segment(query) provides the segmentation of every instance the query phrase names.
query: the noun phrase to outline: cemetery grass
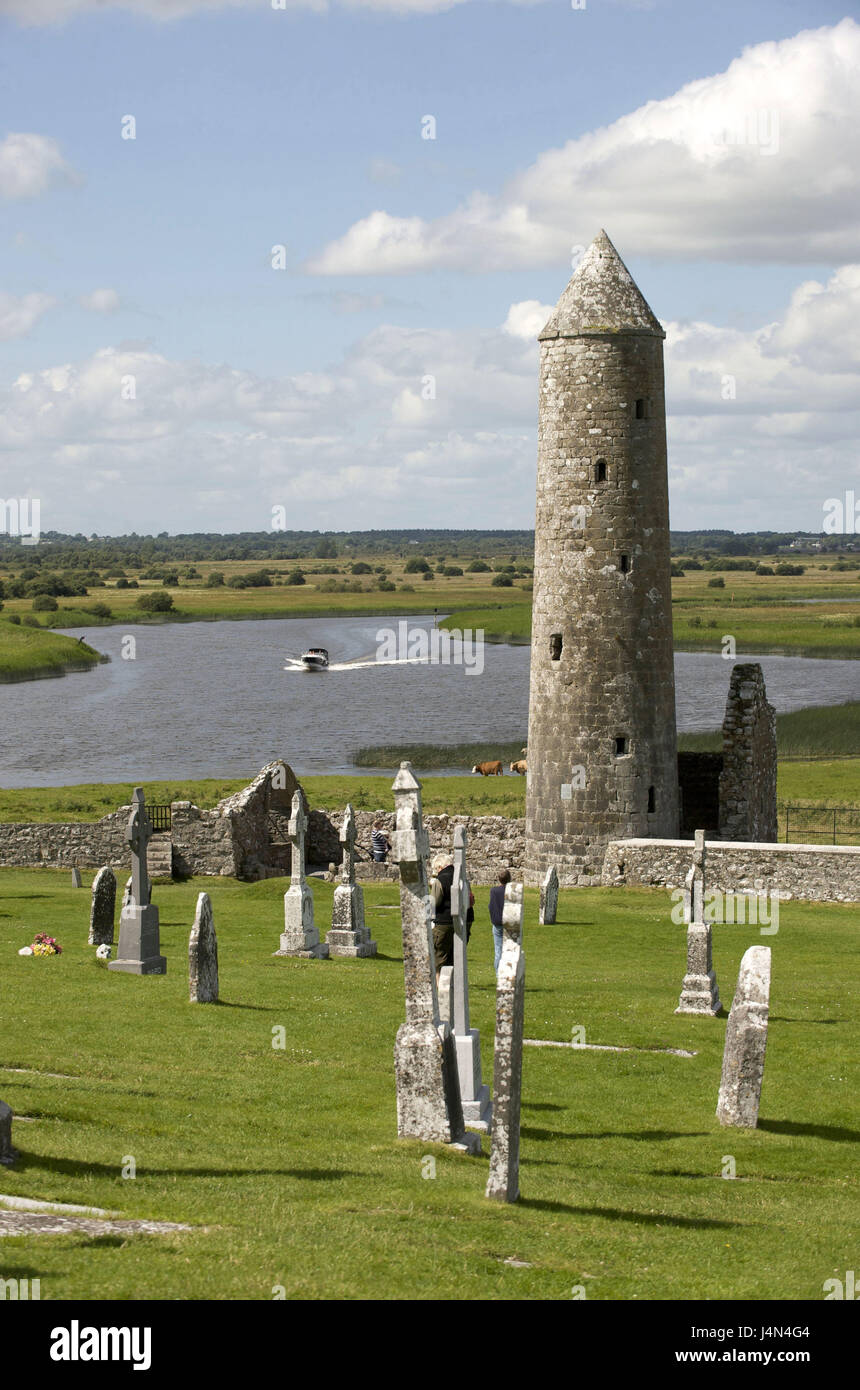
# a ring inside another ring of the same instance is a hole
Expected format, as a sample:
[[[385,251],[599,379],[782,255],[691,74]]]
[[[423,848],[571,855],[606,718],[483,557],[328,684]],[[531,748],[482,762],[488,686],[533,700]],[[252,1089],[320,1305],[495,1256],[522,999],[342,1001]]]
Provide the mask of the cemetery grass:
[[[474,1160],[432,1144],[397,1140],[392,1045],[404,1011],[397,885],[365,887],[369,921],[381,952],[378,960],[314,962],[272,958],[282,921],[283,879],[245,885],[221,878],[154,886],[169,974],[149,979],[108,973],[85,944],[90,896],[55,870],[0,872],[0,941],[4,962],[0,1094],[13,1106],[18,1164],[0,1173],[3,1193],[105,1208],[131,1217],[190,1223],[188,1234],[2,1239],[2,1277],[40,1277],[42,1299],[270,1299],[278,1285],[289,1299],[569,1299],[582,1287],[590,1300],[821,1299],[823,1282],[854,1266],[858,1213],[856,1169],[848,1162],[856,1131],[852,1014],[857,998],[856,908],[784,902],[778,935],[766,939],[774,954],[771,1018],[759,1130],[723,1130],[714,1118],[726,1020],[674,1016],[684,965],[684,932],[670,922],[668,893],[655,890],[563,890],[557,925],[538,927],[536,891],[526,892],[526,1037],[565,1042],[581,1026],[586,1041],[644,1049],[620,1053],[526,1047],[519,1205],[503,1207],[484,1200],[489,1155]],[[222,1003],[210,1007],[188,1004],[186,951],[197,891],[210,892],[218,934]],[[492,1079],[493,977],[485,890],[479,890],[470,955],[473,1024],[481,1029],[484,1077]],[[754,928],[717,927],[714,961],[725,1005],[730,1002],[742,953],[758,936]],[[14,952],[38,930],[57,935],[65,949],[60,958],[19,958]],[[332,885],[313,882],[318,925],[330,919]],[[696,1051],[692,1059],[656,1052],[660,1046]],[[285,1050],[272,1049],[272,1029],[285,1028]],[[138,1177],[121,1178],[132,1155]],[[732,1156],[737,1179],[721,1177]]]

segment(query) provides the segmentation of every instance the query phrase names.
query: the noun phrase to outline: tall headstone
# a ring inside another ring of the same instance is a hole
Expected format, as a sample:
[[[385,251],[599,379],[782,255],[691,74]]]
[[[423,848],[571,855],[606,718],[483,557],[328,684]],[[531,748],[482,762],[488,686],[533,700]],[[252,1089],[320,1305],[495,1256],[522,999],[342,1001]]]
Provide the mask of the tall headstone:
[[[439,970],[437,989],[440,1021],[449,1024],[452,1029],[454,1025],[454,966],[444,966]]]
[[[12,1145],[12,1131],[13,1111],[7,1103],[0,1101],[0,1165],[11,1166],[17,1157],[17,1153]]]
[[[706,850],[705,831],[700,829],[695,832],[693,863],[685,879],[684,918],[687,925],[687,968],[676,1013],[713,1015],[719,1012],[721,1005],[715,973],[712,962],[712,927],[704,919],[705,871]]]
[[[112,869],[108,866],[103,866],[93,879],[90,924],[88,939],[88,944],[93,945],[113,944],[114,938],[114,926],[117,883]]]
[[[332,956],[363,957],[376,956],[378,944],[370,939],[370,930],[365,926],[363,890],[355,881],[355,853],[356,835],[355,818],[352,804],[347,804],[339,838],[343,849],[342,880],[333,893],[332,926],[325,939]]]
[[[210,897],[202,891],[198,896],[195,918],[189,940],[189,994],[190,1002],[207,1003],[219,1001],[219,985],[217,943]]]
[[[523,914],[523,883],[508,882],[505,889],[502,918],[503,934],[504,941],[510,938],[521,940],[522,936]]]
[[[421,789],[409,762],[402,762],[393,785],[396,812],[392,859],[399,867],[406,1012],[406,1020],[398,1029],[394,1053],[397,1100],[398,1135],[459,1146],[480,1153],[480,1135],[465,1133],[454,1039],[449,1024],[440,1021],[432,938],[433,915],[427,876],[429,839],[422,820]]]
[[[71,876],[72,886],[79,889],[82,885],[81,873],[78,867],[74,866],[71,871]]]
[[[737,985],[727,1024],[720,1090],[716,1114],[721,1124],[749,1128],[757,1127],[767,1039],[771,969],[771,948],[753,945],[742,957]]]
[[[280,949],[273,954],[280,956],[294,956],[316,959],[329,957],[329,946],[320,942],[319,933],[314,922],[314,908],[312,895],[305,877],[305,838],[309,819],[304,810],[302,794],[297,789],[292,799],[288,833],[292,848],[290,887],[284,897],[285,928],[280,938]]]
[[[462,1107],[465,1124],[473,1129],[488,1133],[493,1113],[488,1088],[482,1081],[479,1031],[470,1026],[468,971],[468,914],[471,892],[466,863],[467,836],[464,825],[456,825],[454,835],[454,874],[451,890],[451,909],[454,931],[453,948],[454,1014],[453,1021]]]
[[[486,1193],[487,1198],[507,1202],[516,1202],[519,1196],[519,1158],[524,1016],[525,962],[521,942],[516,937],[506,934],[497,976],[496,1023],[494,1062],[493,1115],[490,1167]]]
[[[166,958],[160,954],[159,911],[150,901],[150,888],[147,869],[147,844],[153,833],[153,828],[146,811],[143,790],[135,787],[126,835],[131,850],[132,866],[132,881],[131,902],[123,908],[121,913],[117,959],[108,964],[108,970],[136,974],[165,974],[167,966]]]
[[[540,887],[540,908],[539,921],[541,925],[556,923],[559,888],[559,882],[556,867],[553,865],[548,868]]]

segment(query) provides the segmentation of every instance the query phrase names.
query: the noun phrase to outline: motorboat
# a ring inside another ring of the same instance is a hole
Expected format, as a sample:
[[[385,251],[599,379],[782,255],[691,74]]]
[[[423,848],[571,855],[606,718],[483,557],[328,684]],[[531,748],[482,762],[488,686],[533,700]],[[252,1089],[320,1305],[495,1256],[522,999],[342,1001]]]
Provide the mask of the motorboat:
[[[301,656],[301,661],[305,668],[311,670],[318,670],[327,668],[329,663],[329,655],[328,650],[320,647],[311,647]]]

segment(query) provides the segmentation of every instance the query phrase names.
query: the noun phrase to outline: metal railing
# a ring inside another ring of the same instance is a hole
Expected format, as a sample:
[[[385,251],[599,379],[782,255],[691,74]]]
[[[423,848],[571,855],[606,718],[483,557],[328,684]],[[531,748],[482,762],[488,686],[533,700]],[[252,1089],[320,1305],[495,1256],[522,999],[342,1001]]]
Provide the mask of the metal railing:
[[[172,827],[171,808],[170,804],[148,804],[146,806],[146,811],[152,825],[154,833],[169,832]]]
[[[786,842],[803,843],[860,844],[860,806],[843,806],[839,807],[799,804],[787,804],[779,808],[781,839]]]

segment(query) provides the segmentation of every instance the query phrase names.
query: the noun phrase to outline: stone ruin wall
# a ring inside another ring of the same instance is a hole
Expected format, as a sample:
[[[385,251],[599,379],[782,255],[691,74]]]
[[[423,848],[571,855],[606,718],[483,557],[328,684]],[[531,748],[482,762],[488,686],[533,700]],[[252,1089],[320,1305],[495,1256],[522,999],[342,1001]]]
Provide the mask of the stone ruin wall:
[[[860,846],[835,846],[729,842],[707,839],[707,888],[728,892],[760,891],[822,902],[860,902]],[[683,840],[628,839],[610,842],[606,849],[602,879],[603,886],[611,887],[628,885],[673,888],[682,887],[691,862],[691,843]]]
[[[777,754],[775,710],[767,700],[763,672],[758,663],[741,663],[733,667],[723,726],[723,762],[719,785],[719,839],[750,842],[777,841]]]

